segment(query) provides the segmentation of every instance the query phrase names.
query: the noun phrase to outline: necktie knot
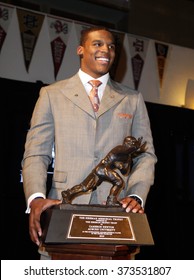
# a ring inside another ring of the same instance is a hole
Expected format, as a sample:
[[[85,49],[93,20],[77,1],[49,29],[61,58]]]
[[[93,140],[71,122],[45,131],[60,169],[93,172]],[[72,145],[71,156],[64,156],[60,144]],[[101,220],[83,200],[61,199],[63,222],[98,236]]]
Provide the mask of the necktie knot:
[[[91,101],[94,111],[97,112],[99,108],[100,101],[98,95],[98,88],[102,83],[98,80],[91,80],[88,82],[92,87],[92,88],[89,94],[89,97]]]
[[[90,80],[88,83],[93,87],[97,88],[102,84],[101,81],[97,80]]]

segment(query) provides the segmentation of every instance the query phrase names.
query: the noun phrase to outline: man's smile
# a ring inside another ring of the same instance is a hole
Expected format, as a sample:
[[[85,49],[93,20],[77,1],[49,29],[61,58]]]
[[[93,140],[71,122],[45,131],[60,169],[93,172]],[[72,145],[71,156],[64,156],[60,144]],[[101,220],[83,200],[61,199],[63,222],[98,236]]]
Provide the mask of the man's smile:
[[[105,57],[95,57],[95,60],[101,62],[102,64],[106,64],[110,62],[110,59]]]

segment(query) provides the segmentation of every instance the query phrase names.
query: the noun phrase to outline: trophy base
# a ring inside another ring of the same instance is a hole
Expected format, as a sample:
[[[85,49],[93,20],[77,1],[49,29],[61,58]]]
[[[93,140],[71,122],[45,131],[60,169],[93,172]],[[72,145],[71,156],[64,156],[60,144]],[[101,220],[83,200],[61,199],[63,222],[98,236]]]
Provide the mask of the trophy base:
[[[42,214],[41,219],[43,230],[43,242],[46,244],[82,243],[109,244],[123,244],[146,245],[154,245],[154,243],[147,218],[146,214],[132,213],[128,213],[119,205],[110,206],[104,205],[87,205],[69,204],[61,203],[63,204],[48,209]]]

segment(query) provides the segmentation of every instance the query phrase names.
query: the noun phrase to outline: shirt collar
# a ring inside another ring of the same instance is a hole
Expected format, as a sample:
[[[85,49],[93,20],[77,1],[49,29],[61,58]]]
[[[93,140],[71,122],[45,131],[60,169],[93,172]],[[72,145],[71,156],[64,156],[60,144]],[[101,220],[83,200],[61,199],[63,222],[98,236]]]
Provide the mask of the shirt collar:
[[[87,84],[89,80],[95,80],[95,79],[86,73],[84,72],[80,69],[79,68],[78,74],[84,86],[85,85]],[[107,82],[109,78],[109,73],[106,73],[106,74],[98,78],[97,80],[101,81],[104,86],[106,86]]]

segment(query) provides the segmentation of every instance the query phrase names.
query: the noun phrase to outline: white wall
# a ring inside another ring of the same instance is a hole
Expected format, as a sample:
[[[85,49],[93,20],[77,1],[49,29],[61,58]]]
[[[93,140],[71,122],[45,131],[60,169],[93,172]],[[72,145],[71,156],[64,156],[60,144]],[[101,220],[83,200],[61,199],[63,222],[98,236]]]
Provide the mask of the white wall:
[[[149,42],[146,56],[145,58],[144,65],[138,89],[141,91],[144,97],[145,101],[175,106],[183,106],[185,103],[185,94],[188,80],[194,80],[194,49],[187,48],[168,44],[169,50],[165,66],[162,89],[161,87],[160,89],[157,65],[157,60],[155,50],[155,41],[148,38]],[[54,74],[54,69],[51,51],[48,24],[45,17],[34,51],[28,72],[26,71],[21,41],[20,33],[17,16],[16,9],[14,9],[5,40],[0,53],[0,77],[16,80],[33,82],[40,80],[44,83],[51,83],[55,81]],[[78,44],[78,39],[75,22],[74,22],[69,36],[67,48],[59,71],[56,80],[63,79],[72,75],[79,69],[79,58],[76,54],[76,48]],[[125,38],[131,34],[125,34],[124,44],[126,55],[126,70],[121,82],[134,88],[131,64],[131,55]],[[122,55],[121,53],[117,71],[116,79],[122,69]]]

